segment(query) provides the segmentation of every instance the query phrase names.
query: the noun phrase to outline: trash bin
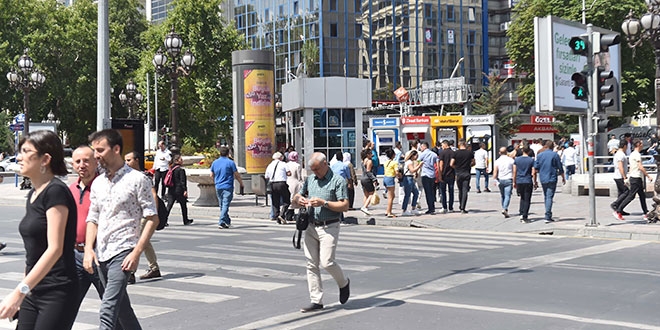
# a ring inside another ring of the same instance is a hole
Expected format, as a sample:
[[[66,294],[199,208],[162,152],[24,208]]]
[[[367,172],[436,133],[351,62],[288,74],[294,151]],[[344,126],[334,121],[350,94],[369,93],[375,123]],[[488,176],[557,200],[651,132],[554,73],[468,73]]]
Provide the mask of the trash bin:
[[[260,175],[252,175],[251,180],[251,189],[254,194],[258,196],[265,196],[270,193],[268,190],[268,186],[264,175],[262,174],[258,174]]]

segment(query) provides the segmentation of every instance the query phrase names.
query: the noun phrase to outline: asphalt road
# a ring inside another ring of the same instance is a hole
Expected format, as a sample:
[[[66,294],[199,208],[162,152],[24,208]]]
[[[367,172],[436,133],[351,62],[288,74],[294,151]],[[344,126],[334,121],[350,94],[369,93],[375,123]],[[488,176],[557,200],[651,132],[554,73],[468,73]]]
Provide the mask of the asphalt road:
[[[303,252],[291,247],[292,225],[280,226],[265,220],[233,219],[234,227],[228,230],[218,230],[215,216],[196,218],[192,226],[182,227],[178,213],[174,213],[171,226],[155,234],[153,241],[164,277],[158,280],[142,281],[129,287],[131,301],[144,329],[660,329],[660,313],[656,313],[660,294],[657,289],[660,267],[656,243],[630,240],[604,240],[523,234],[413,228],[342,225],[337,260],[351,280],[352,297],[346,305],[338,304],[338,287],[325,272],[325,311],[302,315],[297,309],[309,303],[305,275]],[[0,240],[10,244],[0,254],[0,297],[4,297],[20,281],[24,252],[17,228],[24,209],[19,205],[3,205],[0,217]],[[97,329],[99,299],[91,289],[80,310],[75,329]],[[2,320],[0,329],[13,329],[15,325]],[[147,261],[143,258],[138,275],[145,270]]]

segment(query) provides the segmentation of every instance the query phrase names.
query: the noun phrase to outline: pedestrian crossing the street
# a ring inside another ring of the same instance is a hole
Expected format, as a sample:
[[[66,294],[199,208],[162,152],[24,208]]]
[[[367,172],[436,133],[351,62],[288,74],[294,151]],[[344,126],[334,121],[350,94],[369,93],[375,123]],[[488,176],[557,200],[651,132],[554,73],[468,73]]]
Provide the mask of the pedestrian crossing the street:
[[[155,280],[141,281],[127,288],[134,309],[139,319],[149,319],[172,313],[177,313],[189,303],[222,305],[239,299],[246,294],[267,294],[277,296],[279,290],[290,290],[295,286],[307,287],[304,251],[292,249],[291,240],[295,227],[291,225],[278,225],[273,222],[254,219],[234,219],[232,228],[219,230],[216,221],[210,218],[196,218],[193,226],[172,225],[164,230],[156,232],[152,240],[163,278]],[[552,237],[520,234],[392,227],[358,226],[342,226],[336,260],[352,278],[374,271],[385,270],[389,267],[397,267],[425,259],[517,246],[556,239]],[[0,298],[6,296],[23,277],[21,271],[24,265],[24,250],[18,233],[1,233],[0,241],[9,242],[8,247],[0,252]],[[98,313],[100,301],[94,289],[90,289],[80,309],[75,329],[94,329],[98,327]],[[15,329],[16,323],[0,319],[0,329]],[[143,255],[137,275],[141,274],[146,267],[146,260]],[[331,277],[322,271],[324,281],[331,281]]]

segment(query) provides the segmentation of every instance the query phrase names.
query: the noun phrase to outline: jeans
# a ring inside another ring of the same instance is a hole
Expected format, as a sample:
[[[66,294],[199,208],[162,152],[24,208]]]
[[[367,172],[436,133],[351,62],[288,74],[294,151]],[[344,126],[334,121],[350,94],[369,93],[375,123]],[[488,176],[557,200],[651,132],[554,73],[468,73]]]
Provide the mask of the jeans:
[[[219,203],[221,211],[220,213],[219,224],[220,225],[223,223],[229,225],[231,224],[231,220],[228,213],[229,206],[233,198],[233,189],[216,189],[216,193]]]
[[[552,220],[552,214],[553,198],[556,190],[557,182],[551,182],[541,183],[544,195],[545,211],[545,220]]]
[[[483,174],[484,178],[484,184],[485,184],[484,188],[488,190],[489,182],[489,175],[486,168],[481,169],[477,168],[475,168],[476,178],[476,185],[477,191],[480,191],[480,179]]]
[[[520,195],[520,201],[519,212],[523,219],[527,221],[531,203],[531,199],[533,190],[533,183],[517,183],[517,190]]]
[[[631,177],[629,178],[630,184],[630,191],[626,195],[625,199],[618,205],[617,212],[621,213],[626,206],[634,199],[637,194],[640,199],[640,203],[644,214],[648,213],[648,209],[646,203],[646,198],[644,186],[644,180],[641,178]]]
[[[105,289],[101,303],[100,312],[100,323],[99,330],[114,330],[119,321],[124,329],[133,329],[140,330],[142,329],[132,308],[129,297],[126,290],[128,279],[132,272],[122,270],[122,263],[126,257],[133,249],[129,249],[120,253],[108,260],[100,263],[99,272],[99,277],[104,285]]]
[[[573,174],[575,174],[576,169],[576,165],[567,165],[566,168],[566,180],[569,180]]]
[[[454,197],[454,193],[455,177],[448,177],[443,180],[445,181],[440,181],[438,184],[441,196],[441,201],[443,209],[453,211]]]
[[[513,183],[512,184],[512,179],[505,179],[501,180],[497,180],[499,181],[499,188],[501,196],[502,209],[508,211],[509,206],[512,193]]]
[[[470,181],[471,177],[470,173],[456,174],[456,182],[458,186],[459,196],[459,209],[462,211],[466,211],[466,206],[468,197],[468,193],[470,189]]]
[[[403,211],[406,211],[409,203],[412,194],[412,209],[416,209],[417,201],[419,196],[419,192],[416,186],[415,180],[413,176],[404,176],[402,180],[404,191],[404,196],[402,206]]]
[[[430,177],[422,176],[422,183],[426,200],[428,206],[428,210],[427,212],[431,213],[435,212],[435,179]]]
[[[307,262],[307,279],[311,303],[322,304],[323,292],[320,268],[325,269],[334,279],[340,288],[345,287],[348,283],[348,279],[345,277],[341,268],[335,261],[335,254],[339,236],[340,226],[338,222],[325,226],[317,226],[311,223],[305,231],[304,238],[304,251]]]

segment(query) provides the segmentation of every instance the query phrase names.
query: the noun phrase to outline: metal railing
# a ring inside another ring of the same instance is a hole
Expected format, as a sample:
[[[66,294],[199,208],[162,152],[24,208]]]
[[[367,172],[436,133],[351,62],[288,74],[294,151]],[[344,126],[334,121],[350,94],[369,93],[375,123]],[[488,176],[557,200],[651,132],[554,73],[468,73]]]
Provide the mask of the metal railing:
[[[613,156],[595,156],[594,159],[595,163],[594,168],[596,169],[596,173],[606,173],[615,171],[615,166],[613,163]],[[645,169],[650,172],[657,172],[657,165],[652,155],[642,155],[642,162]],[[586,162],[586,158],[584,161]]]

